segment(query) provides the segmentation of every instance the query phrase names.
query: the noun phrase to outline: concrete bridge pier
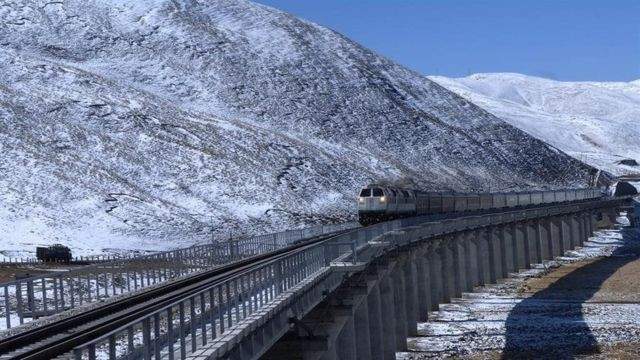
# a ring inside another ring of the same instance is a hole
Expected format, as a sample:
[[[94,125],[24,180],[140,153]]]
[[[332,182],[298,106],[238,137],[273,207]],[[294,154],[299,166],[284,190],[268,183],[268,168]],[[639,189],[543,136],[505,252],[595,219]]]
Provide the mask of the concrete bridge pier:
[[[382,322],[383,348],[383,359],[395,359],[397,341],[396,336],[397,332],[396,323],[398,320],[395,315],[395,291],[391,276],[385,276],[381,281],[380,291],[381,317]]]
[[[324,359],[328,360],[339,359],[394,359],[398,344],[396,337],[396,322],[399,317],[395,312],[395,292],[393,276],[397,276],[401,267],[394,259],[388,258],[367,268],[363,274],[351,278],[301,320],[301,326],[296,325],[293,334],[289,333],[272,347],[262,358],[267,359]]]
[[[536,255],[535,236],[533,235],[534,225],[532,222],[527,220],[521,223],[522,229],[522,234],[524,239],[525,255],[525,269],[530,269],[532,264],[536,264]]]
[[[465,291],[473,291],[474,287],[480,284],[481,271],[480,270],[477,242],[480,233],[476,230],[467,232],[465,240],[463,243],[466,257],[466,274],[465,276],[467,281]]]
[[[404,261],[402,269],[404,277],[405,291],[405,304],[407,328],[407,332],[409,336],[413,335],[417,335],[418,307],[417,277],[416,274],[416,260],[414,250],[412,252],[406,255],[406,260]]]
[[[384,334],[383,327],[387,325],[383,321],[381,302],[380,286],[379,282],[374,284],[367,298],[367,304],[369,331],[370,341],[369,339],[370,351],[370,359],[375,360],[384,360]]]
[[[582,242],[588,241],[589,237],[592,235],[591,230],[589,226],[589,219],[588,221],[589,214],[585,212],[584,212],[580,214],[580,224],[582,232]]]
[[[431,249],[428,253],[428,262],[431,287],[431,296],[430,309],[436,312],[439,308],[439,304],[444,297],[443,292],[443,284],[442,267],[440,255],[441,252],[437,249],[440,245],[439,241],[432,241],[430,245]]]
[[[576,248],[577,244],[574,230],[572,224],[572,217],[570,214],[562,216],[563,222],[563,229],[564,233],[565,245],[566,250],[572,250]]]
[[[574,215],[570,214],[565,216],[566,226],[568,239],[569,247],[570,249],[574,249],[578,246],[577,244],[577,240],[576,235],[574,229],[573,221],[573,216]]]
[[[531,227],[530,232],[534,235],[532,236],[533,242],[534,256],[533,261],[539,264],[543,263],[543,247],[541,235],[541,223],[538,218],[531,223]]]
[[[353,316],[349,316],[340,333],[337,340],[337,347],[336,352],[339,360],[356,360],[356,354],[357,354],[354,318]]]
[[[559,245],[560,241],[559,236],[560,236],[557,221],[553,216],[548,219],[549,227],[549,232],[550,236],[549,247],[550,247],[549,252],[550,254],[549,259],[553,259],[560,254],[560,250]]]
[[[531,264],[530,259],[530,253],[528,235],[528,227],[527,223],[523,221],[520,221],[513,225],[515,225],[514,231],[516,240],[518,245],[518,263],[519,269],[529,269]]]
[[[571,215],[572,221],[575,237],[576,246],[578,246],[582,247],[584,243],[584,238],[585,238],[583,226],[582,228],[581,224],[580,215],[579,213],[575,213]]]
[[[372,358],[370,336],[370,331],[368,301],[368,295],[359,305],[354,314],[354,323],[356,352],[356,359],[361,360],[367,360]]]
[[[403,351],[407,349],[406,339],[408,336],[408,326],[406,304],[406,299],[405,278],[402,264],[398,258],[398,262],[392,271],[391,278],[393,282],[393,299],[395,319],[395,334],[396,344],[395,349],[399,351]]]
[[[479,281],[478,285],[485,285],[491,283],[492,271],[491,253],[490,238],[489,232],[488,228],[482,228],[478,230],[476,242],[477,246],[478,268]]]
[[[592,236],[596,230],[596,220],[595,218],[596,214],[592,211],[591,210],[588,214],[587,224],[589,231],[589,236]],[[616,222],[616,215],[618,215],[614,213],[613,216],[613,224],[617,223]]]
[[[415,259],[416,263],[417,288],[418,300],[418,320],[423,322],[428,320],[428,313],[431,308],[432,290],[430,269],[428,261],[429,253],[430,249],[429,245],[425,245],[423,249],[418,253]]]
[[[503,278],[504,276],[503,269],[502,250],[502,246],[499,233],[501,230],[496,227],[490,226],[488,232],[488,243],[490,248],[489,251],[489,256],[491,263],[491,272],[490,283],[496,283],[498,279]]]
[[[540,225],[539,229],[540,233],[542,258],[543,262],[549,260],[553,258],[553,254],[552,249],[553,248],[552,241],[551,227],[549,218],[541,218],[540,221]]]
[[[557,231],[558,237],[557,246],[558,250],[558,256],[562,255],[568,248],[565,244],[566,239],[566,235],[564,231],[564,222],[563,217],[559,216],[555,218],[555,223]]]
[[[452,242],[451,246],[453,251],[454,279],[454,291],[451,297],[456,298],[460,298],[466,286],[466,281],[465,274],[466,276],[465,261],[465,255],[463,242],[465,241],[464,233],[462,232],[452,237],[451,243]]]
[[[582,223],[584,235],[584,241],[588,241],[588,240],[592,235],[593,234],[591,231],[589,224],[589,214],[590,213],[586,212],[582,214]]]
[[[525,245],[525,236],[523,226],[521,222],[516,222],[511,225],[511,232],[514,242],[514,268],[517,273],[521,269],[528,268],[527,259],[527,248]]]
[[[498,278],[507,278],[510,272],[513,272],[513,245],[506,226],[501,226],[498,230],[498,240],[499,238],[501,256],[500,258],[501,268],[502,272]]]
[[[455,294],[455,270],[453,260],[453,251],[451,248],[451,238],[446,236],[441,243],[440,250],[441,274],[442,284],[442,303],[450,303]]]

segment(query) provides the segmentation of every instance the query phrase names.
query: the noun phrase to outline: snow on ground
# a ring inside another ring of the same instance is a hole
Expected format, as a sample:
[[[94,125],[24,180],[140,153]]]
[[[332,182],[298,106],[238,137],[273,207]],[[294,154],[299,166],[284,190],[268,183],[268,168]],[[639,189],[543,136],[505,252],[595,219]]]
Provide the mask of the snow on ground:
[[[456,190],[551,188],[585,185],[589,168],[425,78],[364,48],[335,32],[268,7],[242,0],[194,1],[147,0],[143,1],[101,0],[84,1],[6,0],[0,4],[0,208],[0,253],[32,255],[37,244],[69,244],[76,255],[124,249],[150,250],[175,247],[233,234],[269,232],[315,224],[351,220],[355,217],[354,196],[360,186],[383,177],[413,179],[418,187]]]
[[[618,175],[628,173],[640,173],[640,166],[635,167],[616,164],[620,160],[630,158],[640,162],[640,81],[625,82],[564,82],[511,73],[491,73],[489,74],[476,74],[462,78],[450,78],[435,76],[429,78],[515,126],[589,164]]]
[[[479,288],[473,293],[467,294],[449,304],[440,305],[440,310],[429,314],[431,321],[418,324],[419,336],[408,339],[409,352],[397,354],[399,359],[441,358],[446,357],[499,358],[501,353],[505,356],[564,358],[583,353],[590,353],[596,348],[637,341],[640,337],[640,228],[620,227],[612,230],[601,230],[580,248],[569,252],[562,257],[530,270],[521,272],[499,284]],[[619,222],[624,225],[628,224],[626,217],[620,217]]]

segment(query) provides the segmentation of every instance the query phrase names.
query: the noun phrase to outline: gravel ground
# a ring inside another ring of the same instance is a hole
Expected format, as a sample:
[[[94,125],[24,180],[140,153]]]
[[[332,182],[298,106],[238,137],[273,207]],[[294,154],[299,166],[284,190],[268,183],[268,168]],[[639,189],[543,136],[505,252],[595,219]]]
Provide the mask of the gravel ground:
[[[399,359],[456,358],[540,358],[633,359],[640,358],[638,343],[640,336],[640,248],[640,229],[628,227],[626,218],[619,218],[620,224],[615,229],[598,231],[583,248],[568,252],[564,257],[519,274],[499,284],[479,288],[450,304],[441,305],[439,311],[430,314],[432,320],[418,325],[419,336],[408,339],[409,352],[397,354]]]

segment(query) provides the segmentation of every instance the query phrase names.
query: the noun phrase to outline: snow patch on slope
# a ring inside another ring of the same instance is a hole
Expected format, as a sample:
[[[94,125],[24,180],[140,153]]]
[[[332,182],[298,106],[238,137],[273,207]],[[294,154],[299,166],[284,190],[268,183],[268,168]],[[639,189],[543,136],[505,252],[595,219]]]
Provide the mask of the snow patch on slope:
[[[640,80],[627,83],[619,82],[563,82],[512,73],[497,73],[493,74],[475,74],[464,78],[428,77],[441,85],[471,101],[528,133],[568,153],[578,159],[615,174],[640,173],[640,168],[616,164],[620,159],[631,158],[640,162],[640,146],[637,141],[640,137]]]
[[[360,186],[383,177],[414,179],[419,188],[516,190],[527,187],[546,188],[584,185],[588,168],[418,74],[404,68],[327,29],[276,10],[243,0],[191,1],[68,0],[61,3],[26,0],[6,0],[0,7],[0,163],[1,233],[8,234],[7,248],[34,251],[34,245],[58,242],[71,245],[76,253],[92,246],[97,253],[109,247],[152,249],[208,241],[214,236],[275,231],[318,223],[349,220],[355,217],[354,196]]]

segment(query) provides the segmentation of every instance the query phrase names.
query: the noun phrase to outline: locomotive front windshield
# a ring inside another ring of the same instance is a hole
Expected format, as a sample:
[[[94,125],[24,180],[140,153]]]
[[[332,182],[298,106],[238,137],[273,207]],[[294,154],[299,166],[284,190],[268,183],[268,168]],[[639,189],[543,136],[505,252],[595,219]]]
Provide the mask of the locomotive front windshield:
[[[384,196],[383,190],[379,188],[372,188],[374,189],[368,188],[364,188],[366,189],[362,189],[359,196],[362,197],[372,197],[370,196],[376,197],[380,197]]]

